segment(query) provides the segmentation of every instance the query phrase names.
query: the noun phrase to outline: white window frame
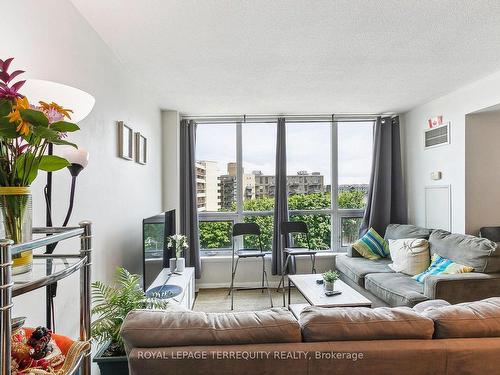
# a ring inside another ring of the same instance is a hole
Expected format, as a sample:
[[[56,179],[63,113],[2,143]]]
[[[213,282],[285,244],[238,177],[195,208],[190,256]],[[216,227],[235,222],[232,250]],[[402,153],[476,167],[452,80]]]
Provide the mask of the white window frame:
[[[347,251],[347,246],[342,246],[342,241],[341,224],[342,218],[359,218],[363,217],[365,209],[340,209],[338,206],[338,122],[347,122],[333,117],[331,120],[317,121],[323,123],[330,123],[330,144],[331,162],[330,166],[331,178],[331,205],[329,209],[297,210],[293,210],[289,211],[289,215],[305,215],[326,214],[331,216],[331,240],[330,249],[321,251],[329,252],[343,252]],[[243,182],[242,125],[243,121],[235,121],[236,131],[236,165],[237,169],[236,182],[236,212],[198,212],[198,221],[229,221],[235,223],[243,222],[246,216],[271,216],[275,213],[272,211],[243,211],[243,195],[241,187]],[[227,254],[231,252],[231,248],[213,248],[211,249],[201,249],[204,255],[216,255]],[[237,238],[235,242],[235,246],[242,247],[241,238]],[[357,121],[371,122],[373,119],[362,119]],[[306,123],[311,121],[303,120],[301,121],[292,121],[298,123]]]

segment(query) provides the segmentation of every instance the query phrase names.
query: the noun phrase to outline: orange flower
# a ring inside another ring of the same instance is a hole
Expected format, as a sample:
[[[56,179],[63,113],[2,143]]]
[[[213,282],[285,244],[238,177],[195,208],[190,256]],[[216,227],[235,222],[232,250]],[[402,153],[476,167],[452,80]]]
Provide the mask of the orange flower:
[[[17,126],[16,131],[20,133],[20,135],[24,135],[22,136],[28,135],[30,131],[29,124],[28,122],[24,121],[23,121]]]
[[[56,111],[69,119],[71,119],[70,114],[68,113],[73,113],[73,111],[69,109],[66,109],[54,102],[52,102],[49,104],[45,102],[41,101],[39,103],[41,108],[45,111],[48,111],[52,109]]]
[[[16,102],[12,109],[12,112],[7,116],[10,123],[14,123],[19,122],[19,123],[16,129],[21,135],[28,135],[30,130],[29,123],[23,120],[20,114],[20,110],[25,109],[29,109],[30,107],[28,99],[25,97],[21,98],[16,98]]]

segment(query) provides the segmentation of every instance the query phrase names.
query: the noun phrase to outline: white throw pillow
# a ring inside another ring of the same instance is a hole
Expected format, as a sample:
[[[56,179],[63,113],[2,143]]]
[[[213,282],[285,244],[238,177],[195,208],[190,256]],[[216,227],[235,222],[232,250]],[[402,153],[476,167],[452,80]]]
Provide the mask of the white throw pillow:
[[[430,259],[429,244],[427,240],[411,238],[411,239],[388,240],[390,255],[393,263],[388,266],[396,272],[400,272],[412,276],[420,273],[426,270],[430,264]]]

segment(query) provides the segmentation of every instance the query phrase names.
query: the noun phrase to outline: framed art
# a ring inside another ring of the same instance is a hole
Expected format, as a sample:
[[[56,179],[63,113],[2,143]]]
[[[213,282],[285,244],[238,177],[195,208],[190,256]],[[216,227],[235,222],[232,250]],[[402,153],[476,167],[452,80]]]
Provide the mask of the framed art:
[[[147,162],[147,138],[142,135],[138,132],[136,132],[135,135],[135,161],[140,164],[145,165]]]
[[[129,160],[133,160],[133,132],[132,128],[127,125],[122,121],[118,121],[118,156],[124,159]]]

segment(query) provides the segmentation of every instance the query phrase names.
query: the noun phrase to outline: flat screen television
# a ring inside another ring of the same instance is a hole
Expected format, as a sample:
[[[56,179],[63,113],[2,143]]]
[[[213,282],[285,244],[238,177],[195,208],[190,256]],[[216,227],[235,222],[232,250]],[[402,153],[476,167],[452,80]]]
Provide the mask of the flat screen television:
[[[170,210],[163,213],[147,218],[143,219],[143,285],[145,290],[150,286],[162,268],[167,268],[169,265],[169,259],[175,256],[173,250],[167,248],[167,243],[166,238],[176,233],[175,210]]]

